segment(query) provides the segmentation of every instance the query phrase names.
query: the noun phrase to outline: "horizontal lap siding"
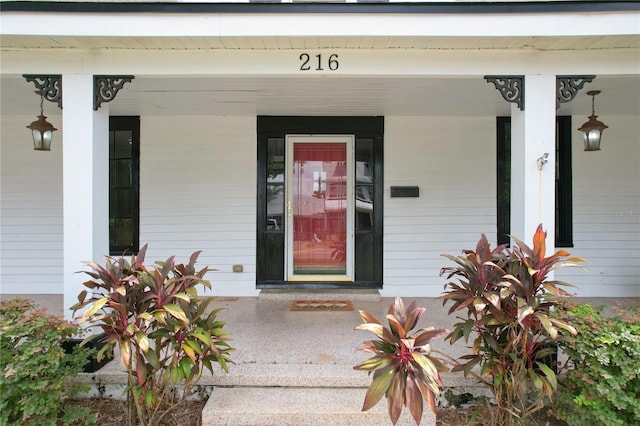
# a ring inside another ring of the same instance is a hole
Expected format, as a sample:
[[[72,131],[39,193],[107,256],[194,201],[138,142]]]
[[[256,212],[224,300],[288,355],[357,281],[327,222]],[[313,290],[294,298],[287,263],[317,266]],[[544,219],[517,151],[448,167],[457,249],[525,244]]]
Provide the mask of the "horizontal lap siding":
[[[162,259],[175,254],[178,260],[186,262],[193,251],[201,250],[198,265],[218,269],[206,275],[213,285],[213,294],[238,295],[256,295],[255,280],[256,143],[255,117],[143,117],[141,121],[140,208],[140,242],[149,244],[148,259]],[[244,273],[232,273],[233,264],[243,264]]]
[[[216,295],[255,295],[256,130],[254,117],[179,117],[141,117],[141,243],[150,243],[148,262],[175,254],[183,262],[193,250],[203,250],[199,263],[219,270],[209,274]],[[449,264],[440,254],[459,254],[463,248],[473,248],[481,233],[486,233],[492,244],[495,240],[495,117],[458,118],[385,117],[384,295],[439,296],[445,280],[439,276],[439,269]],[[559,271],[556,277],[575,284],[580,296],[640,296],[640,127],[637,117],[602,117],[607,124],[601,152],[583,152],[578,131],[573,136],[574,246],[571,253],[590,260],[587,272],[575,269]],[[55,133],[51,152],[33,152],[27,125],[34,117],[2,115],[0,138],[0,292],[8,294],[62,293],[63,232],[62,189],[62,130]],[[390,186],[416,185],[420,187],[420,198],[389,198]],[[62,119],[51,110],[49,120],[60,129]],[[243,264],[244,273],[232,273],[232,264]],[[585,119],[574,117],[574,129]]]
[[[55,132],[51,152],[38,152],[33,150],[30,131],[24,127],[34,120],[34,116],[1,115],[0,127],[0,292],[6,294],[61,294],[63,290],[62,280],[63,246],[62,157],[62,119],[55,107],[47,107],[48,120],[60,130]]]
[[[425,296],[437,296],[442,292],[444,280],[438,276],[440,269],[448,263],[440,254],[459,254],[463,248],[473,248],[482,232],[492,241],[496,239],[496,206],[495,117],[470,117],[385,117],[385,186],[384,245],[384,295]],[[390,186],[420,186],[420,198],[390,198]]]
[[[585,270],[569,269],[558,271],[556,277],[576,285],[579,296],[597,297],[640,296],[640,122],[638,116],[616,116],[612,117],[599,117],[610,127],[604,132],[600,152],[584,152],[580,132],[573,131],[573,179],[574,247],[567,249],[574,255],[587,259],[590,263]],[[574,127],[578,127],[586,118],[574,117]]]

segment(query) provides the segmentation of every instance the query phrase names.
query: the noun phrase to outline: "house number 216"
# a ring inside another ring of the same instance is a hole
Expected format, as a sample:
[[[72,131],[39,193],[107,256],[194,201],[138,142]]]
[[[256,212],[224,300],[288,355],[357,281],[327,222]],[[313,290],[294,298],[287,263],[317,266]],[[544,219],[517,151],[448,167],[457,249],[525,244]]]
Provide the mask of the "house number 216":
[[[322,54],[315,55],[314,59],[307,53],[302,53],[299,57],[300,63],[300,71],[311,71],[309,70],[322,71],[326,69],[331,71],[335,71],[339,69],[338,54],[332,54],[325,60]],[[315,64],[315,68],[311,68],[314,66]]]

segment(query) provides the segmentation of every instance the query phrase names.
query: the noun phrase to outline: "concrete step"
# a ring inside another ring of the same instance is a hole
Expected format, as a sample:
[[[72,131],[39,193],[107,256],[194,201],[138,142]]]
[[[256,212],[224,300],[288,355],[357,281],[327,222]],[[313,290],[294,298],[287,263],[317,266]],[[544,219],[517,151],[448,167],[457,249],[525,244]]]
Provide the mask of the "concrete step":
[[[366,426],[391,425],[387,410],[386,400],[382,400],[375,406],[366,412],[361,411],[366,392],[366,388],[324,388],[272,387],[215,387],[212,392],[203,410],[203,426],[242,425],[268,426],[299,425]],[[426,426],[435,425],[435,416],[425,404],[421,424]],[[407,410],[404,410],[397,424],[401,426],[416,425]]]

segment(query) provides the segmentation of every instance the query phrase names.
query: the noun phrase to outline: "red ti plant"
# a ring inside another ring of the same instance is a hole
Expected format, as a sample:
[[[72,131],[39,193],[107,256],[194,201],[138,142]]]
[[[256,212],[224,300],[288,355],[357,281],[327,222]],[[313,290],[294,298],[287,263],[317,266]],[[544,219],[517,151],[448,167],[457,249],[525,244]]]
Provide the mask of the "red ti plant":
[[[424,399],[435,414],[435,397],[441,393],[439,388],[442,384],[439,373],[448,371],[447,367],[437,358],[431,355],[430,342],[448,333],[448,329],[431,327],[418,329],[412,334],[410,333],[416,326],[419,319],[426,309],[422,307],[417,307],[414,300],[406,309],[402,300],[399,296],[390,306],[386,318],[390,327],[386,327],[372,315],[365,311],[359,311],[363,322],[356,330],[370,331],[376,335],[379,340],[366,341],[359,346],[359,350],[375,354],[374,356],[356,365],[354,369],[373,373],[373,380],[366,394],[362,411],[366,411],[377,404],[383,395],[387,397],[389,415],[394,426],[400,417],[403,406],[408,407],[412,416],[419,426],[422,415]]]
[[[533,249],[513,236],[514,246],[510,250],[505,244],[492,250],[485,235],[480,238],[475,250],[464,250],[461,256],[443,255],[455,263],[456,267],[445,267],[440,272],[448,279],[457,278],[444,286],[443,304],[452,303],[448,313],[466,312],[466,317],[460,317],[453,330],[447,337],[452,344],[462,338],[467,342],[473,337],[472,353],[459,358],[462,362],[451,370],[474,375],[493,392],[498,406],[497,424],[512,424],[524,421],[534,412],[543,407],[546,400],[551,399],[557,388],[557,379],[554,370],[542,361],[555,349],[547,347],[549,342],[564,339],[577,333],[575,328],[566,322],[550,316],[550,312],[562,297],[570,296],[562,287],[570,284],[552,279],[549,273],[562,267],[577,266],[583,259],[571,256],[567,251],[561,250],[545,258],[545,243],[546,233],[540,224],[533,238]],[[479,375],[473,370],[477,365],[480,369]]]
[[[115,347],[119,349],[121,363],[128,373],[129,381],[127,392],[129,425],[153,425],[166,423],[163,419],[180,405],[185,403],[190,391],[206,367],[213,374],[213,364],[217,363],[222,370],[227,371],[230,349],[226,336],[225,323],[216,318],[219,309],[209,309],[208,304],[213,299],[198,297],[197,286],[211,288],[210,282],[204,279],[207,267],[197,271],[195,265],[199,252],[192,253],[188,264],[176,264],[173,256],[163,262],[157,262],[153,269],[143,266],[146,245],[129,262],[123,257],[115,260],[107,256],[105,267],[93,262],[84,262],[92,270],[85,272],[91,279],[83,284],[91,291],[91,295],[85,290],[78,296],[79,302],[71,308],[75,311],[88,307],[79,317],[80,321],[100,327],[105,334],[105,345],[98,354],[99,360],[105,353],[112,354]],[[173,390],[178,383],[184,388],[181,395]]]

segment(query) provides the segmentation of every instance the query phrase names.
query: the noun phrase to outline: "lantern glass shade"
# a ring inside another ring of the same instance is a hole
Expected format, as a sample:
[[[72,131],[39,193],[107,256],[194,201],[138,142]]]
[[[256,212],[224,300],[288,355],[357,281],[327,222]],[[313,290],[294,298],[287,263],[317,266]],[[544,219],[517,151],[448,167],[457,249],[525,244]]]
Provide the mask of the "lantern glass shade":
[[[32,132],[32,136],[34,145],[34,150],[43,151],[50,151],[51,144],[53,132],[57,130],[53,125],[46,121],[46,116],[39,115],[37,120],[33,122],[28,126],[25,127],[29,128]]]
[[[599,151],[602,133],[608,126],[598,120],[595,114],[595,96],[601,93],[600,89],[587,92],[587,95],[592,97],[592,114],[588,117],[588,121],[583,124],[578,130],[583,132],[583,136],[585,151]]]
[[[591,115],[588,121],[581,126],[578,130],[583,131],[583,136],[585,151],[599,151],[602,134],[603,130],[609,127],[597,120],[597,116]]]

